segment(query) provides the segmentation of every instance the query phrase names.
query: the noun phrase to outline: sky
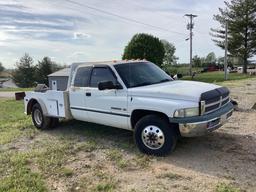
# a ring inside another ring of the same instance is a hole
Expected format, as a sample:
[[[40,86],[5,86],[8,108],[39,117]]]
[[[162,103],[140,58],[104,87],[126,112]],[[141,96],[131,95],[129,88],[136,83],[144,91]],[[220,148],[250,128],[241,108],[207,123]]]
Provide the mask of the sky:
[[[224,0],[215,0],[213,1],[203,0],[125,0],[39,0],[0,0],[0,60],[6,68],[14,68],[15,64],[24,53],[29,53],[36,63],[45,56],[49,56],[55,62],[68,65],[74,62],[87,61],[95,61],[116,60],[121,59],[124,48],[135,33],[148,33],[170,42],[174,44],[176,48],[176,56],[179,57],[178,63],[189,63],[189,41],[184,40],[189,37],[189,32],[186,28],[188,20],[183,14],[190,13],[198,15],[194,20],[193,55],[205,56],[210,52],[215,52],[216,56],[223,56],[225,52],[213,43],[209,34],[211,28],[215,28],[219,26],[217,22],[213,20],[213,15],[218,13],[218,7],[224,7]]]

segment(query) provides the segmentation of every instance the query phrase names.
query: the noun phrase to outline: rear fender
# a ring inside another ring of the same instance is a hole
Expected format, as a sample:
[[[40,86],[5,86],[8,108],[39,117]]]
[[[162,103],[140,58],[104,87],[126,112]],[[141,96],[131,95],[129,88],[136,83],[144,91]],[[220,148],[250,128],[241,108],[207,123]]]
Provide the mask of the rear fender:
[[[47,116],[48,115],[48,111],[43,101],[44,100],[42,100],[38,98],[31,98],[28,103],[27,108],[27,115],[30,115],[32,112],[32,108],[35,103],[39,103],[40,106],[42,110],[43,114],[43,115]]]

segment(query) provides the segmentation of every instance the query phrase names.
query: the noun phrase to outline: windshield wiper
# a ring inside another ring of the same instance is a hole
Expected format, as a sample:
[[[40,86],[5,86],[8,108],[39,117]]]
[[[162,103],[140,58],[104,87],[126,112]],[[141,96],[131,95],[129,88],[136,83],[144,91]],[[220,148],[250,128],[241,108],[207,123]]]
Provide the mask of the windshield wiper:
[[[159,83],[171,81],[171,79],[166,79],[168,78],[164,79],[158,82]]]
[[[168,78],[164,79],[163,79],[157,82],[156,82],[152,84],[156,84],[166,82],[171,81],[171,79],[166,79]]]
[[[162,81],[154,82],[145,82],[138,84],[137,84],[133,86],[130,87],[137,87],[149,85],[158,84],[159,83],[171,81],[171,79],[166,79],[168,78],[161,80]]]
[[[137,84],[133,86],[130,87],[138,87],[142,86],[151,85],[153,83],[151,82],[142,82],[144,83]]]

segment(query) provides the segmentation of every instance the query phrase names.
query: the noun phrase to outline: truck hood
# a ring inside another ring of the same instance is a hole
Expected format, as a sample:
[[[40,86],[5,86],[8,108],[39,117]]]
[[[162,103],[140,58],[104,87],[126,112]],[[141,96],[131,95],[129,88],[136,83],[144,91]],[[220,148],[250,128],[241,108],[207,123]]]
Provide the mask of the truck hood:
[[[174,80],[176,81],[173,81],[157,84],[150,85],[146,86],[131,88],[128,91],[129,96],[149,97],[154,98],[172,99],[179,100],[183,100],[197,102],[200,100],[200,97],[203,92],[205,92],[221,87],[216,85],[207,83],[192,81]]]

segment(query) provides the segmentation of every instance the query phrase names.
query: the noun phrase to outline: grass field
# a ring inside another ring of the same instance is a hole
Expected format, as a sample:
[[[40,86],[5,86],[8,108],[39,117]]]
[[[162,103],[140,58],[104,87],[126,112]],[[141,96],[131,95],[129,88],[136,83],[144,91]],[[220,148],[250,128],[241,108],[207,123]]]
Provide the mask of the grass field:
[[[177,74],[188,75],[189,73],[189,66],[187,65],[188,66],[180,65],[176,65],[172,66],[168,67],[170,68],[165,69],[166,72],[167,70],[169,74]],[[192,70],[194,72],[199,73],[201,72],[203,68],[199,67],[193,67]]]
[[[25,116],[23,112],[23,102],[19,101],[0,99],[0,192],[10,191],[21,192],[49,191],[49,182],[54,182],[55,179],[66,181],[65,179],[75,175],[75,171],[71,168],[67,167],[66,165],[70,159],[74,159],[76,154],[81,151],[90,153],[99,149],[103,150],[107,160],[111,162],[119,169],[124,170],[130,167],[142,169],[147,166],[149,162],[148,157],[139,153],[133,144],[132,137],[126,137],[132,133],[124,130],[110,128],[103,126],[87,123],[70,121],[60,125],[57,130],[41,131],[37,130],[32,124],[30,116]],[[88,165],[88,169],[92,175],[91,178],[85,178],[79,179],[69,187],[68,191],[112,191],[118,186],[118,182],[112,175],[100,170],[101,163],[95,162],[96,166]],[[133,151],[133,159],[126,159],[120,151],[124,150]],[[102,135],[109,141],[106,147],[102,142]],[[118,143],[110,144],[114,141],[117,141],[124,136],[123,141]],[[113,134],[118,135],[117,139],[112,137]],[[73,188],[80,188],[80,190],[76,190]]]
[[[181,79],[184,80],[190,80],[206,82],[210,83],[214,83],[226,81],[224,79],[224,72],[220,71],[222,72],[217,71],[219,72],[212,72],[202,73],[196,74],[196,75],[193,79],[189,76],[185,76]],[[228,81],[235,80],[240,80],[250,78],[252,78],[256,76],[251,76],[243,74],[235,73],[232,73],[228,74]]]
[[[0,88],[0,92],[19,92],[22,91],[20,92],[25,91],[30,91],[34,89],[35,88]]]

